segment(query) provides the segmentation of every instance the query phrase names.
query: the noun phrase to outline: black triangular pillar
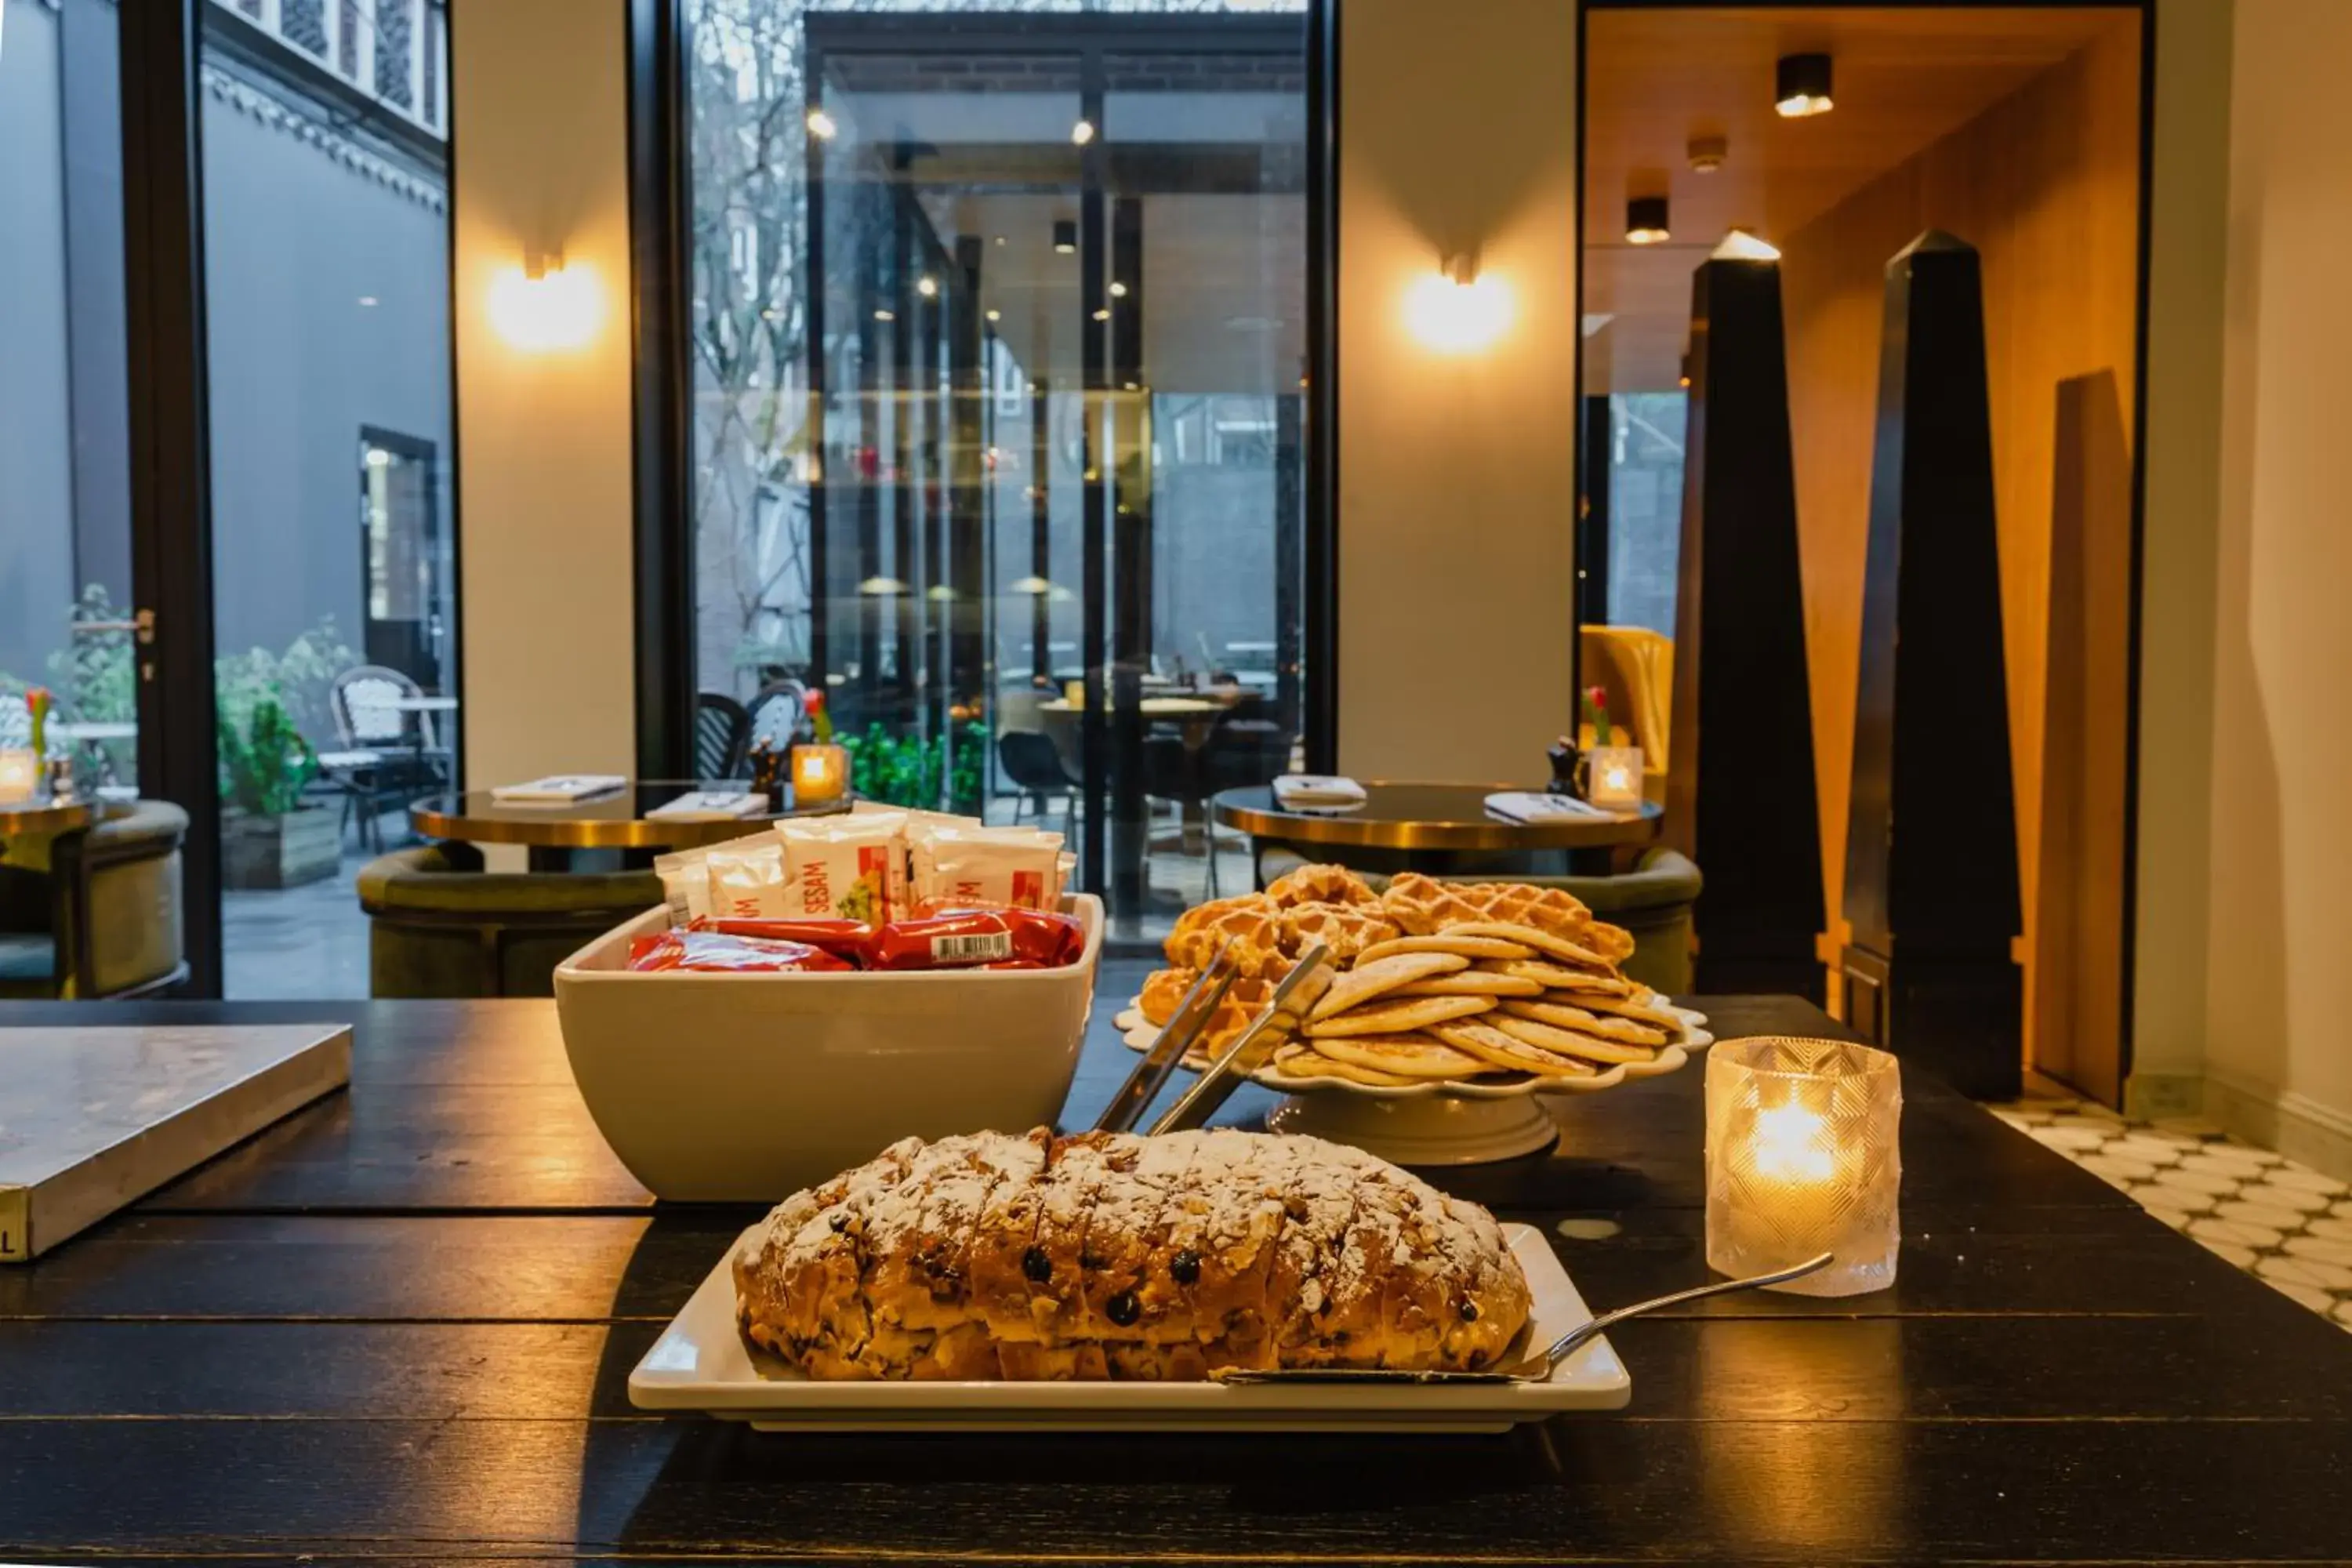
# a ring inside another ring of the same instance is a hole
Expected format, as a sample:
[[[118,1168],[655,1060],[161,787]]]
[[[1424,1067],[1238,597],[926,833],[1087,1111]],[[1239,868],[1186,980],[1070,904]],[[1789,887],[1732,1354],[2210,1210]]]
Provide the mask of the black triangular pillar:
[[[1699,865],[1705,887],[1695,910],[1696,989],[1703,993],[1779,992],[1822,999],[1825,978],[1815,943],[1825,918],[1779,267],[1772,259],[1718,254],[1695,272],[1665,834]]]
[[[1886,267],[1885,328],[1867,550],[1843,906],[1852,938],[1843,955],[1849,1021],[1869,1038],[1980,1098],[2013,1098],[2021,1087],[2021,986],[2011,949],[2021,918],[1979,262],[1973,247],[1932,230],[1898,253]]]

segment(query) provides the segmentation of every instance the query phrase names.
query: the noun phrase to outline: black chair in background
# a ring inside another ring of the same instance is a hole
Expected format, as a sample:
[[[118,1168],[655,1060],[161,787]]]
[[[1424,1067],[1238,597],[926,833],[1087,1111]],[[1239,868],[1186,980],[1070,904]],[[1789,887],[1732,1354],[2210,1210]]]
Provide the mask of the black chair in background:
[[[1058,797],[1065,814],[1066,832],[1075,838],[1075,796],[1079,785],[1064,766],[1059,752],[1048,736],[1037,731],[1006,731],[997,737],[998,760],[1007,778],[1017,787],[1013,821],[1019,822],[1023,805],[1026,802],[1042,820],[1052,799]]]
[[[694,756],[697,778],[706,780],[726,780],[737,777],[745,755],[751,727],[751,713],[741,702],[725,694],[707,691],[698,693],[695,721]]]
[[[1224,790],[1267,785],[1288,771],[1295,736],[1280,724],[1262,718],[1227,716],[1217,724],[1194,761],[1202,800]],[[1208,889],[1212,897],[1217,896],[1217,848],[1215,823],[1212,815],[1206,823],[1209,867]]]

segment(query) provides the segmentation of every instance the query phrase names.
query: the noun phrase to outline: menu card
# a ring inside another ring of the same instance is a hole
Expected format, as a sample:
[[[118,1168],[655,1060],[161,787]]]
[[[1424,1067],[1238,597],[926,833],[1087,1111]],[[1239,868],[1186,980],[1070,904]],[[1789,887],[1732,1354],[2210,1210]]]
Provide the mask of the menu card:
[[[519,784],[497,786],[490,792],[494,799],[502,804],[563,804],[612,793],[625,785],[626,778],[616,775],[551,775]]]
[[[349,1083],[352,1037],[348,1025],[317,1024],[261,1026],[187,1026],[0,1028],[0,1263],[25,1262],[307,1103]]]

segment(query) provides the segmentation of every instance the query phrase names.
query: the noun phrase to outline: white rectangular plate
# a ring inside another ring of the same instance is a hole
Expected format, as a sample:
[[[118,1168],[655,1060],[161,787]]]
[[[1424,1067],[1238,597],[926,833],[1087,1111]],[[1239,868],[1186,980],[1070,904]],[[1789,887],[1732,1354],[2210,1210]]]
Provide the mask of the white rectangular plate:
[[[756,1365],[739,1331],[730,1259],[723,1258],[632,1373],[628,1384],[632,1404],[651,1410],[700,1412],[772,1431],[1141,1430],[1491,1432],[1569,1411],[1620,1409],[1630,1398],[1631,1378],[1604,1337],[1563,1362],[1548,1383],[1502,1385],[1267,1384],[1121,1382],[814,1382],[763,1355]],[[1592,1317],[1541,1234],[1525,1225],[1506,1225],[1503,1232],[1530,1284],[1534,1305],[1527,1342],[1543,1345]]]

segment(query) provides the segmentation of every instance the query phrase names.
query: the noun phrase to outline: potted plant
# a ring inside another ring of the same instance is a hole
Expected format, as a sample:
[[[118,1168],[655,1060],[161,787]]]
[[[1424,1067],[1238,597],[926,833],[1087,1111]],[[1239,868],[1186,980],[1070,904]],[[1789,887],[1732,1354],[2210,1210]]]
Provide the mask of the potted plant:
[[[303,805],[302,792],[318,772],[316,751],[295,726],[274,690],[241,705],[242,719],[225,709],[219,718],[217,736],[225,809],[223,823],[223,880],[233,889],[281,889],[320,880],[334,874],[340,865],[341,825],[335,813],[322,806]]]

